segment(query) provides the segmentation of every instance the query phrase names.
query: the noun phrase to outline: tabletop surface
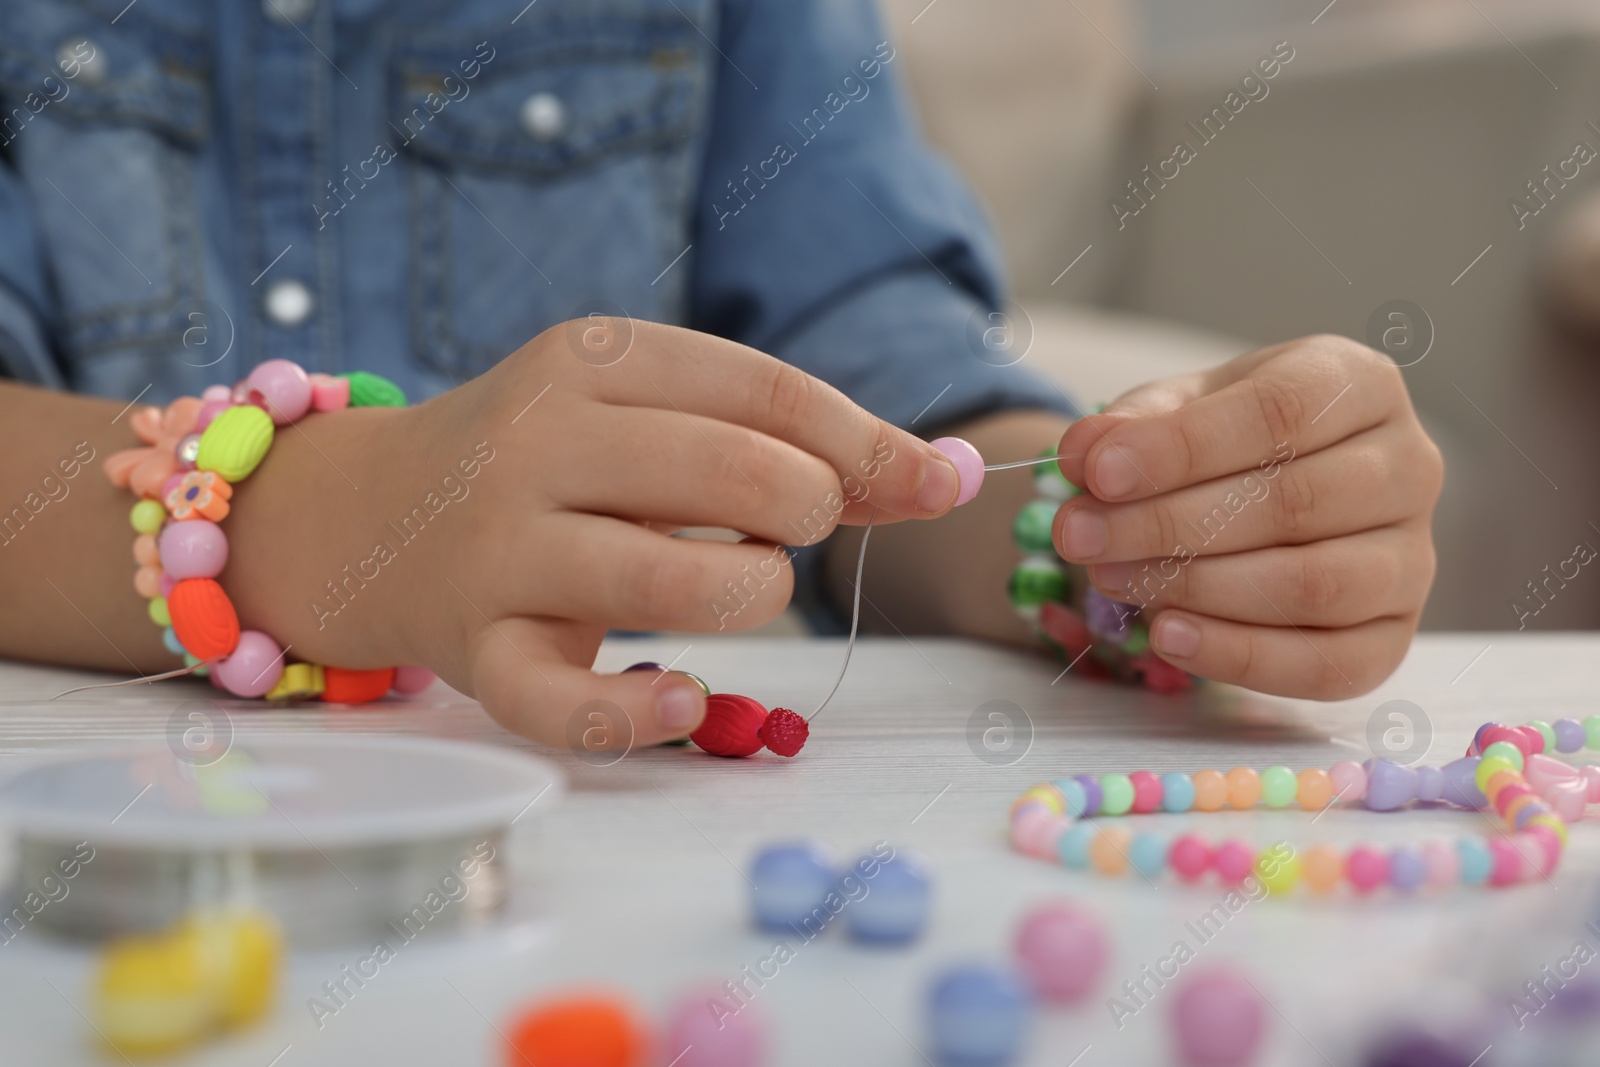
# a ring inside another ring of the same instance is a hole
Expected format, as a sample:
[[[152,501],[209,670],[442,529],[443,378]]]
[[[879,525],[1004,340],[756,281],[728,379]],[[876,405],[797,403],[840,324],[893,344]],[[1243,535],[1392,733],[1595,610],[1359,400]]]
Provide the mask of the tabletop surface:
[[[716,759],[690,747],[637,750],[610,764],[543,749],[567,773],[567,796],[513,828],[514,893],[537,918],[490,948],[432,950],[397,959],[328,1017],[308,1008],[338,953],[295,962],[272,1020],[181,1058],[182,1063],[288,1067],[318,1063],[501,1064],[499,1029],[519,1006],[551,990],[601,986],[624,991],[652,1018],[694,984],[733,982],[774,953],[776,937],[749,928],[744,870],[755,847],[774,838],[812,837],[848,858],[882,842],[923,855],[935,873],[933,914],[926,936],[906,950],[863,949],[832,929],[811,943],[790,936],[792,956],[749,997],[772,1032],[775,1065],[927,1063],[922,1001],[927,982],[946,963],[1004,959],[1016,919],[1033,902],[1070,897],[1102,916],[1113,943],[1112,959],[1097,994],[1071,1009],[1039,1013],[1025,1062],[1053,1067],[1169,1063],[1169,986],[1132,1001],[1121,990],[1185,939],[1195,952],[1183,970],[1228,960],[1242,965],[1271,1007],[1261,1064],[1354,1063],[1371,1028],[1396,1015],[1442,1021],[1478,995],[1513,1019],[1506,999],[1571,951],[1584,919],[1599,917],[1600,831],[1581,823],[1555,879],[1505,892],[1458,891],[1407,898],[1252,899],[1204,943],[1187,931],[1225,895],[1222,888],[1103,878],[1016,855],[1005,842],[1007,804],[1027,786],[1069,773],[1328,764],[1369,754],[1369,736],[1381,744],[1427,746],[1431,764],[1458,757],[1478,724],[1594,714],[1600,636],[1476,634],[1422,636],[1397,674],[1372,695],[1327,705],[1271,698],[1218,686],[1167,697],[1080,679],[1047,660],[954,640],[866,638],[799,758]],[[23,665],[0,665],[0,764],[85,743],[168,737],[176,708],[217,694],[191,681],[51,696],[95,677]],[[614,671],[638,660],[672,661],[724,690],[807,713],[830,685],[844,651],[842,641],[681,638],[608,641],[597,668]],[[19,936],[0,951],[0,1064],[107,1063],[85,1021],[87,963]],[[1448,810],[1377,814],[1335,808],[1318,817],[1295,811],[1147,817],[1150,822],[1255,841],[1401,841],[1497,831],[1481,815]],[[501,730],[472,702],[441,686],[410,700],[356,710],[221,703],[233,722],[260,729],[391,732],[538,748]],[[1006,711],[1016,733],[982,734]],[[1134,1010],[1113,1015],[1110,996]]]

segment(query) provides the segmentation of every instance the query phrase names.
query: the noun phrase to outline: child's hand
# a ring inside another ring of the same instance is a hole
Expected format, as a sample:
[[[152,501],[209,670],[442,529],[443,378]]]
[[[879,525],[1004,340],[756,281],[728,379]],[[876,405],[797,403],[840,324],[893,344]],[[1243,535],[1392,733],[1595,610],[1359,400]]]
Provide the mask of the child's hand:
[[[1108,597],[1145,607],[1155,649],[1165,660],[1200,675],[1276,694],[1332,699],[1354,697],[1374,687],[1400,663],[1417,625],[1436,567],[1429,522],[1444,478],[1441,454],[1417,421],[1400,371],[1380,354],[1342,337],[1316,336],[1253,352],[1203,374],[1148,384],[1126,394],[1101,414],[1076,422],[1061,442],[1063,472],[1091,494],[1068,501],[1056,518],[1055,541],[1066,559],[1089,564],[1090,580]]]
[[[626,713],[635,745],[689,733],[704,716],[704,698],[689,678],[645,672],[597,677],[588,671],[606,629],[747,630],[782,613],[794,585],[785,545],[816,542],[841,522],[933,517],[949,511],[958,490],[954,468],[927,444],[871,415],[822,382],[746,347],[687,330],[620,319],[572,324],[548,330],[481,378],[410,410],[365,408],[310,418],[285,431],[258,473],[238,488],[229,525],[233,561],[223,576],[244,621],[293,646],[293,656],[355,668],[423,663],[478,700],[507,728],[550,743],[566,743],[571,722],[601,724],[578,709],[590,701],[608,701]],[[752,536],[740,545],[666,536],[685,526],[723,526]],[[625,744],[629,727],[609,713],[611,735],[585,743]]]

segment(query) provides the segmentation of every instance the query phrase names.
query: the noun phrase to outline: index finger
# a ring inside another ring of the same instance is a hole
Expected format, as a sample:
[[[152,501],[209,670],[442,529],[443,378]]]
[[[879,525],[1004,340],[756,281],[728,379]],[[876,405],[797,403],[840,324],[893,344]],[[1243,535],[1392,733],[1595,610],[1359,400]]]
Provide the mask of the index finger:
[[[1084,452],[1083,476],[1091,493],[1105,501],[1138,500],[1238,472],[1282,456],[1285,447],[1300,455],[1317,451],[1384,421],[1406,397],[1394,366],[1370,349],[1342,337],[1320,336],[1283,346],[1270,358],[1241,367],[1242,375],[1175,409],[1140,415],[1111,413],[1079,420],[1063,439],[1062,452]]]
[[[785,441],[827,461],[840,477],[845,502],[870,504],[880,509],[880,522],[892,516],[933,519],[953,507],[959,489],[957,472],[949,460],[927,443],[869,413],[832,386],[764,353],[728,340],[690,330],[636,320],[626,320],[634,335],[629,356],[613,365],[583,370],[598,399],[614,404],[659,408],[706,416],[747,427]]]

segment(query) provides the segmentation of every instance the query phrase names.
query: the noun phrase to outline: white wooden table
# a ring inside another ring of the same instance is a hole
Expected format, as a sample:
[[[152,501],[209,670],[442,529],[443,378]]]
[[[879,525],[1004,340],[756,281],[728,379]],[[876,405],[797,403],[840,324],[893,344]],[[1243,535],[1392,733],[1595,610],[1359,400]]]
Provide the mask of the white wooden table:
[[[811,836],[848,855],[883,840],[926,856],[936,874],[934,914],[927,935],[910,950],[863,950],[834,931],[802,948],[758,993],[782,1065],[923,1064],[922,990],[945,962],[1003,958],[1016,917],[1029,903],[1065,895],[1099,912],[1113,937],[1113,959],[1099,994],[1073,1010],[1040,1014],[1027,1063],[1053,1067],[1172,1063],[1162,991],[1119,1030],[1105,1000],[1160,957],[1223,895],[1215,886],[1185,888],[1083,874],[1015,855],[1004,841],[1006,805],[1026,786],[1067,773],[1288,764],[1298,769],[1360,754],[1373,708],[1394,697],[1419,704],[1435,729],[1430,763],[1457,757],[1478,723],[1594,714],[1600,636],[1491,634],[1423,637],[1395,677],[1373,695],[1323,706],[1213,688],[1170,698],[1062,677],[1050,662],[954,641],[867,639],[801,757],[721,761],[691,748],[636,751],[610,767],[593,767],[564,751],[552,754],[568,773],[570,794],[515,840],[516,895],[544,915],[512,944],[420,951],[391,964],[318,1029],[305,1003],[338,955],[297,960],[273,1020],[186,1057],[182,1062],[276,1067],[344,1063],[413,1065],[502,1063],[495,1026],[540,991],[598,985],[624,990],[655,1015],[690,982],[729,980],[771,953],[774,939],[747,926],[744,867],[754,848],[773,837]],[[1499,990],[1499,1011],[1514,988],[1570,952],[1582,920],[1599,914],[1600,829],[1579,824],[1554,885],[1398,899],[1266,900],[1241,909],[1188,967],[1229,959],[1244,965],[1272,1006],[1262,1064],[1354,1063],[1364,1035],[1385,1014],[1439,1019],[1472,988]],[[172,683],[46,699],[86,677],[16,664],[0,667],[0,760],[96,741],[161,738],[177,703],[213,692]],[[77,1009],[87,1003],[83,958],[25,943],[31,932],[0,948],[0,1064],[120,1063],[99,1053]],[[722,689],[808,712],[831,681],[843,647],[839,641],[668,638],[607,644],[599,666],[613,671],[637,660],[673,660]],[[1158,819],[1215,837],[1232,832],[1257,841],[1412,840],[1423,834],[1494,833],[1480,815],[1437,811],[1380,816],[1334,809],[1317,821],[1298,811]],[[269,710],[243,704],[233,714],[257,728],[411,733],[525,746],[493,725],[476,705],[441,687],[409,703],[359,711]],[[988,700],[1012,701],[1032,718],[1032,746],[1011,766],[983,761],[969,745],[968,720]]]

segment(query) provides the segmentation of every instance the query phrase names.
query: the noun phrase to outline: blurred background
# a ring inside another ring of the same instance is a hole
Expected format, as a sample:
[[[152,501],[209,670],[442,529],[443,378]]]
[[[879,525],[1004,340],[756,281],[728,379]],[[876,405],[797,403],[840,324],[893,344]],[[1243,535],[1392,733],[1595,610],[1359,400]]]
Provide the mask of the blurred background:
[[[1002,235],[1017,307],[1010,309],[1029,364],[1056,376],[1084,403],[1098,403],[1147,378],[1198,369],[1258,346],[1316,332],[1337,332],[1387,350],[1401,367],[1422,420],[1446,454],[1447,484],[1435,524],[1440,566],[1424,625],[1432,629],[1562,629],[1600,626],[1600,567],[1587,566],[1600,534],[1600,100],[1600,3],[1564,0],[883,0],[927,134],[975,185]],[[1195,150],[1188,163],[1167,164],[1180,140]],[[1258,62],[1290,57],[1265,81]],[[1196,128],[1222,108],[1203,140]]]

